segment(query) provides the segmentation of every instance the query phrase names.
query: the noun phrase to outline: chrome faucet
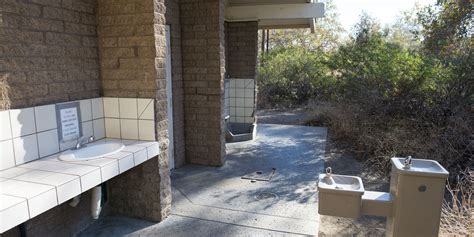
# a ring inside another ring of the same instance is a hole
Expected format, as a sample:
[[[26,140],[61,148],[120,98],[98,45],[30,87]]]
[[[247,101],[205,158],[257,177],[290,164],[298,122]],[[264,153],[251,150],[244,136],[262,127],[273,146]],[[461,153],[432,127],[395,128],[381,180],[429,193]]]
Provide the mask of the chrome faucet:
[[[405,158],[404,163],[404,169],[410,169],[412,162],[412,158],[411,156],[407,156],[409,157]]]
[[[95,138],[93,137],[95,136],[89,136],[91,137],[86,138],[88,137],[81,137],[77,139],[77,142],[75,146],[75,149],[79,149],[84,146],[86,142],[93,142]]]

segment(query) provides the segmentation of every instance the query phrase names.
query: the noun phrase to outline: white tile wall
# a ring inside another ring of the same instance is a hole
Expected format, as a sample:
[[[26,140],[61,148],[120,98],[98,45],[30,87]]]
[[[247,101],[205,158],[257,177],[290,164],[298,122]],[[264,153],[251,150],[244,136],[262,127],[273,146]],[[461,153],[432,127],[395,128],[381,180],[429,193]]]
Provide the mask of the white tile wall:
[[[39,151],[39,157],[45,157],[59,152],[58,132],[57,129],[53,129],[55,130],[51,130],[43,132],[37,134]]]
[[[154,104],[152,99],[137,99],[138,111],[138,117],[139,119],[150,120],[154,120]]]
[[[94,136],[93,127],[93,121],[89,121],[85,122],[82,122],[82,126],[83,136],[86,137]]]
[[[13,143],[15,158],[15,162],[17,165],[32,161],[39,158],[38,149],[37,134],[33,134],[31,135],[19,137],[13,139]]]
[[[63,142],[59,141],[58,134],[55,104],[4,111],[0,111],[0,177],[16,170],[27,169],[15,167],[35,160],[49,156],[74,147],[77,141]],[[86,99],[78,101],[80,106],[82,130],[84,136],[94,136],[96,140],[108,137],[120,139],[155,141],[154,100],[141,98],[114,98],[107,97],[103,98]],[[107,169],[106,174],[101,174],[102,178],[110,177],[119,171],[122,172],[129,169],[135,165],[135,160],[139,163],[147,159],[142,153],[146,153],[146,149],[136,157],[128,155],[117,160],[116,169],[111,166]],[[73,190],[73,186],[63,186],[63,190]],[[86,179],[96,180],[92,172]],[[151,150],[149,154],[156,154],[157,150]],[[69,197],[58,194],[64,199]],[[12,175],[20,175],[19,172]]]
[[[120,125],[120,119],[116,118],[105,118],[105,127],[106,137],[113,138],[119,138],[121,137],[120,130],[121,132]]]
[[[93,98],[95,99],[91,99],[92,107],[92,118],[95,119],[99,119],[104,117],[104,111],[103,102],[103,98]]]
[[[12,140],[7,140],[3,141],[0,141],[0,170],[4,170],[15,166],[15,161],[13,144]]]
[[[36,132],[34,109],[32,108],[26,108],[24,109],[18,109],[10,110],[10,117],[12,133],[13,137],[18,137],[33,134]]]
[[[120,118],[129,119],[136,119],[138,118],[137,105],[137,99],[133,98],[119,98],[119,114]]]
[[[139,120],[139,129],[138,127],[139,133],[139,140],[143,140],[154,141],[155,139],[155,125],[154,121],[150,120]]]
[[[114,98],[104,97],[105,125],[105,136],[109,138],[115,138],[135,140],[155,140],[154,104],[154,99]]]
[[[36,121],[36,132],[40,132],[57,128],[55,105],[53,104],[54,105],[49,105],[36,107],[34,108],[35,112],[35,116],[34,117]]]
[[[82,122],[87,121],[93,120],[92,119],[92,103],[90,99],[86,99],[88,100],[82,100],[80,101],[81,119]]]
[[[62,142],[58,141],[58,135],[55,103],[48,105],[4,111],[0,111],[0,171],[43,157],[69,149],[74,147],[76,141]],[[93,98],[79,101],[81,111],[82,131],[84,136],[93,136],[97,139],[101,139],[106,137],[106,130],[104,116],[104,104],[109,105],[107,113],[119,119],[119,98]],[[135,101],[135,112],[131,111],[132,117],[138,118],[138,99],[124,99],[124,113],[127,114],[127,103]],[[120,138],[121,136],[115,134],[120,133],[120,126],[115,126],[115,131],[111,133],[113,137]],[[135,131],[136,135],[129,137],[134,139],[138,139],[138,122],[136,122]],[[154,100],[148,99],[139,99],[148,103],[142,109],[143,111]],[[154,117],[152,109],[151,115],[152,121]],[[153,105],[149,106],[153,109]]]
[[[63,151],[74,148],[74,146],[75,146],[77,142],[75,141],[69,141],[67,142],[61,142],[59,143],[60,147],[60,151]]]
[[[229,84],[226,88],[226,100],[228,96],[228,103],[228,112],[230,116],[230,122],[247,123],[254,123],[254,118],[253,114],[255,110],[255,79],[226,79],[229,81]]]
[[[103,99],[104,107],[104,116],[108,118],[119,118],[119,98],[104,97]]]
[[[12,133],[10,121],[9,111],[0,111],[0,141],[1,141],[13,138],[12,137]]]
[[[99,119],[97,119],[93,120],[93,132],[96,139],[101,139],[105,137],[105,123],[103,118]]]
[[[229,91],[230,87],[230,81],[229,79],[225,79],[224,85],[225,91],[225,96],[224,111],[224,115],[226,116],[230,115],[230,95]]]
[[[123,151],[103,158],[88,161],[68,162],[64,162],[58,159],[58,154],[52,155],[44,158],[2,171],[0,171],[0,220],[0,233],[1,233],[60,204],[65,202],[75,196],[80,194],[121,173],[159,154],[159,144],[155,141],[143,141],[121,140],[126,146]],[[116,140],[108,138],[104,140]],[[103,141],[95,141],[99,143]]]
[[[138,120],[128,119],[120,119],[121,133],[121,138],[124,139],[129,139],[138,140],[139,136],[138,135]]]

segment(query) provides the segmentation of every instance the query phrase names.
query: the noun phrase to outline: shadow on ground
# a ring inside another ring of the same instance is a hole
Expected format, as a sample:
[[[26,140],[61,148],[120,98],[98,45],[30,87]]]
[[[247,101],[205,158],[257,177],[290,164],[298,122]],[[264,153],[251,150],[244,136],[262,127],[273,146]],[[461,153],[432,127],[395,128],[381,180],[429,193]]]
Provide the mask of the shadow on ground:
[[[281,125],[259,124],[257,128],[257,138],[251,141],[227,144],[226,164],[222,167],[210,167],[194,165],[187,165],[172,172],[173,203],[171,216],[159,224],[118,216],[105,217],[83,232],[80,236],[132,236],[136,235],[169,236],[290,236],[313,235],[318,234],[319,218],[317,211],[317,180],[319,173],[323,171],[326,136],[326,128]],[[270,181],[252,181],[240,177],[260,170],[264,174],[271,173],[275,170]]]

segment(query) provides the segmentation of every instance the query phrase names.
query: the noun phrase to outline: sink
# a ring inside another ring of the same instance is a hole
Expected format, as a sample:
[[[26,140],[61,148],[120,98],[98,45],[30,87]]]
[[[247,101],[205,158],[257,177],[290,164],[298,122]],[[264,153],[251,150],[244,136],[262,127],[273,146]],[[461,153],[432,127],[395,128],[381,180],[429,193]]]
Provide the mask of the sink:
[[[412,162],[410,168],[405,168],[404,165],[405,158],[393,157],[391,161],[393,165],[400,173],[404,173],[413,175],[431,177],[442,177],[444,178],[448,176],[448,171],[441,166],[438,162],[434,160],[420,159],[412,159]]]
[[[364,193],[364,189],[363,184],[361,178],[355,176],[337,175],[332,175],[329,177],[324,174],[320,174],[318,188],[325,191],[330,192],[346,192],[354,194]]]
[[[318,210],[319,214],[343,217],[356,218],[361,215],[362,197],[365,191],[360,177],[332,174],[329,176],[320,173],[318,187],[319,192],[318,197],[319,198],[318,203],[319,207]]]
[[[120,151],[125,147],[123,143],[119,141],[105,141],[103,142],[91,143],[86,145],[79,149],[74,149],[68,150],[60,154],[58,158],[61,160],[66,161],[72,162],[77,161],[83,161],[96,159],[116,153]]]

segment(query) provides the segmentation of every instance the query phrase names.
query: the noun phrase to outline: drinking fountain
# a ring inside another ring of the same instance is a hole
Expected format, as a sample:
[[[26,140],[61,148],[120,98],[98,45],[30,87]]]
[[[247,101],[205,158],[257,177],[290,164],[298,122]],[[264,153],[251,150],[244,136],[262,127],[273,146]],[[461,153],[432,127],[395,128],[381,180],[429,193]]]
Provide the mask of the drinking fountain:
[[[332,174],[331,167],[327,168],[325,174],[320,174],[318,186],[319,194],[319,214],[342,217],[357,218],[363,215],[383,216],[387,218],[387,225],[386,236],[395,237],[425,237],[438,236],[442,202],[444,194],[446,179],[449,173],[437,161],[420,159],[393,157],[391,161],[392,167],[390,185],[390,192],[365,191],[361,177]]]

